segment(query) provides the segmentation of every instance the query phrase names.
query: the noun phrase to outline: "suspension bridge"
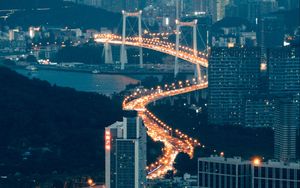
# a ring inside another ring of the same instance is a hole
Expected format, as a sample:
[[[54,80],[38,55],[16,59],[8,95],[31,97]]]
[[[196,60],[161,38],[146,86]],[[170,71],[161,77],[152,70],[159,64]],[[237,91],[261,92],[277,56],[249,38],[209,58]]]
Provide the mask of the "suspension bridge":
[[[178,130],[174,130],[173,128],[162,121],[146,108],[148,104],[164,98],[183,94],[207,88],[208,87],[207,74],[202,76],[202,68],[207,70],[208,64],[208,54],[197,50],[197,20],[190,22],[182,22],[176,19],[176,32],[175,30],[176,39],[175,43],[163,40],[157,37],[159,34],[143,36],[142,27],[142,11],[132,12],[128,12],[122,11],[123,19],[122,36],[115,34],[99,34],[95,35],[95,41],[104,44],[105,60],[106,63],[112,63],[111,45],[121,45],[120,56],[121,69],[125,69],[125,65],[127,62],[126,46],[139,47],[139,67],[143,69],[143,48],[145,48],[161,52],[175,57],[174,66],[174,77],[178,76],[179,70],[178,58],[195,65],[195,78],[192,80],[181,81],[162,87],[159,86],[155,89],[138,89],[133,93],[125,98],[123,102],[123,109],[128,110],[134,110],[138,111],[139,115],[142,119],[147,129],[147,134],[155,141],[159,141],[164,144],[163,153],[157,160],[157,161],[147,167],[147,178],[151,179],[163,177],[165,175],[171,170],[175,170],[173,166],[177,155],[181,152],[188,154],[192,158],[194,154],[194,148],[198,146],[202,146],[199,141],[192,138]],[[180,45],[181,27],[190,27],[193,31],[193,47],[191,47]],[[128,17],[138,18],[138,33],[134,36],[126,36],[127,30],[126,21]]]
[[[143,48],[151,49],[152,50],[161,52],[175,57],[174,66],[174,77],[178,76],[179,70],[178,58],[195,65],[195,75],[198,79],[199,82],[203,77],[201,69],[208,67],[208,54],[197,50],[197,19],[190,22],[183,22],[176,19],[176,31],[174,32],[176,36],[176,42],[174,43],[163,40],[157,37],[159,35],[148,35],[151,37],[147,37],[143,35],[142,22],[142,11],[130,12],[122,11],[123,18],[122,21],[122,36],[117,35],[108,33],[100,34],[96,34],[93,39],[98,43],[104,43],[105,63],[109,64],[112,63],[112,59],[111,44],[117,45],[121,45],[120,56],[121,70],[125,70],[125,64],[128,64],[126,46],[132,46],[139,47],[139,65],[142,69],[144,64],[143,59]],[[192,33],[193,39],[193,48],[184,45],[180,45],[180,40],[182,33],[182,27],[188,27],[192,28],[193,34]],[[138,22],[138,31],[135,35],[131,36],[127,36],[128,31],[127,30],[127,18],[137,18]]]

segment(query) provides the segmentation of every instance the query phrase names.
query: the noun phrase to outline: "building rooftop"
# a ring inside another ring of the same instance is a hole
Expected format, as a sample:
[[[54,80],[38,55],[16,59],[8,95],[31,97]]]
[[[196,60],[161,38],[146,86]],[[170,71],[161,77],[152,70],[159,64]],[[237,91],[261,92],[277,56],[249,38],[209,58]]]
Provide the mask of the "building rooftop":
[[[123,126],[123,122],[117,121],[111,125],[105,128],[111,129],[116,128],[121,128]]]
[[[249,160],[244,160],[240,157],[227,158],[220,156],[214,155],[212,155],[209,157],[198,158],[198,161],[215,162],[233,164],[251,164],[254,162]],[[253,165],[256,166],[268,167],[287,168],[300,169],[300,161],[290,162],[286,162],[275,160],[267,160],[269,161],[259,163],[259,165]]]
[[[244,160],[240,157],[227,158],[220,156],[215,155],[212,155],[209,157],[200,158],[197,160],[201,161],[199,160],[203,161],[216,162],[237,163],[249,164],[252,162],[245,160]]]
[[[266,167],[271,167],[286,168],[293,168],[300,169],[300,161],[295,162],[291,162],[287,163],[282,161],[274,160],[270,160],[266,162],[264,162],[260,165]]]

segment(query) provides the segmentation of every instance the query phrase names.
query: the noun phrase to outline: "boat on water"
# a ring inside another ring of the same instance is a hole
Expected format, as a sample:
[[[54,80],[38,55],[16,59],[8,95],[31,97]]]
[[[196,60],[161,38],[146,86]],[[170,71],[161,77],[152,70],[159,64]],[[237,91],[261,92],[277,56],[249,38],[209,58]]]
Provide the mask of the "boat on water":
[[[30,65],[25,68],[28,70],[33,71],[37,71],[39,69],[37,67],[33,65]]]
[[[92,71],[93,74],[99,74],[100,72],[100,71],[95,69],[95,70]]]

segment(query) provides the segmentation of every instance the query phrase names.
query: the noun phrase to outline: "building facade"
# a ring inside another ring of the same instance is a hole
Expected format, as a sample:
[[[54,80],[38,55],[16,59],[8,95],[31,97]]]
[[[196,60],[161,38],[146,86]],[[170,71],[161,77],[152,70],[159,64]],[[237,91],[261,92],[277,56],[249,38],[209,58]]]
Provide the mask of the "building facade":
[[[247,188],[251,188],[251,163],[248,161],[244,161],[239,157],[231,158],[227,158],[215,156],[213,156],[206,158],[198,158],[198,187],[201,188],[238,188],[242,187]]]
[[[284,98],[278,99],[276,110],[274,130],[274,156],[277,160],[288,162],[286,161],[295,160],[296,158],[296,145],[297,132],[299,113],[298,104],[296,103],[296,99],[292,98],[288,98]]]
[[[126,111],[122,122],[117,122],[111,125],[105,129],[105,180],[106,188],[141,188],[145,187],[146,183],[146,131],[141,119],[137,117],[137,113],[132,111]]]
[[[252,168],[252,188],[300,188],[300,163],[287,163],[274,161],[270,161],[263,163],[259,165],[253,165]]]
[[[283,47],[281,48],[276,48],[268,50],[267,54],[268,58],[268,64],[269,90],[270,94],[281,97],[287,97],[292,96],[293,100],[297,105],[296,113],[297,112],[296,116],[298,120],[297,125],[299,129],[300,125],[300,121],[299,119],[300,113],[300,107],[299,103],[300,99],[300,47]]]
[[[246,99],[245,104],[245,111],[244,113],[245,121],[244,125],[247,127],[261,128],[262,127],[273,127],[275,123],[275,114],[276,110],[275,99],[269,96],[261,94],[256,95],[258,96],[253,96],[249,98]]]
[[[247,161],[243,160],[239,157],[230,158],[226,158],[217,156],[210,156],[212,157],[198,158],[198,187],[201,188],[300,188],[300,162],[287,163],[274,161],[270,160],[267,162],[262,162],[258,159],[251,161]]]
[[[257,94],[259,85],[260,73],[260,50],[257,48],[213,48],[211,52],[211,56],[209,60],[208,77],[209,84],[208,105],[208,118],[210,124],[225,125],[243,125],[244,119],[244,105],[246,96]]]
[[[281,48],[270,49],[268,52],[268,61],[269,83],[269,89],[271,94],[280,95],[293,95],[300,96],[300,50],[298,46],[298,48],[292,47],[285,47]]]

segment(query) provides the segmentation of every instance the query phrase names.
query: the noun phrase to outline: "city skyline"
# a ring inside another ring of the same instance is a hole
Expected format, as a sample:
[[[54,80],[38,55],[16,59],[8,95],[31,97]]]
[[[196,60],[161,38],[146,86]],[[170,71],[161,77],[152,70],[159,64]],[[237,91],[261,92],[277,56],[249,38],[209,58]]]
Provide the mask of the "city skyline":
[[[300,119],[300,33],[299,0],[253,0],[249,1],[193,0],[132,0],[115,1],[107,0],[43,0],[15,1],[3,0],[0,4],[0,82],[1,109],[0,124],[0,148],[3,154],[0,172],[0,186],[7,187],[125,187],[224,187],[300,187],[299,141]]]

